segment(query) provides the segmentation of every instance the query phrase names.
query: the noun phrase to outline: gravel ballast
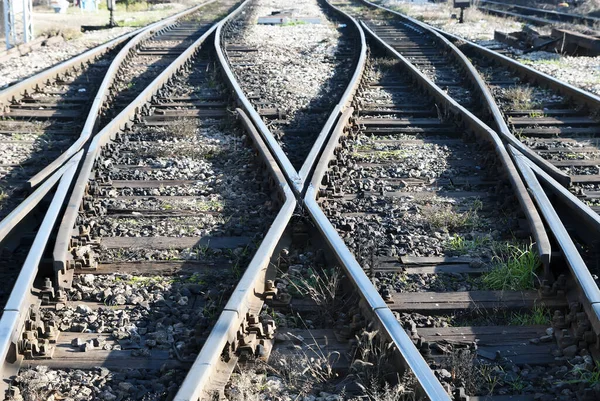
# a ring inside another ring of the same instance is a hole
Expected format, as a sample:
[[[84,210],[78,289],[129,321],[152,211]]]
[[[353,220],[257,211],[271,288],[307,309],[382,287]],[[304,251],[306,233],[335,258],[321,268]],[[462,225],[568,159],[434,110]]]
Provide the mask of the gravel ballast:
[[[232,68],[246,95],[254,102],[257,109],[266,108],[276,108],[282,112],[282,118],[271,119],[263,118],[296,168],[300,167],[333,107],[345,89],[353,67],[351,43],[347,40],[351,28],[332,19],[320,8],[315,0],[286,1],[258,0],[243,18],[232,22],[227,28],[224,42]],[[280,25],[257,25],[258,18],[270,15],[273,11],[293,9],[295,17],[302,18],[318,19],[320,23],[291,22]],[[232,57],[232,52],[239,46],[254,49],[239,56]]]

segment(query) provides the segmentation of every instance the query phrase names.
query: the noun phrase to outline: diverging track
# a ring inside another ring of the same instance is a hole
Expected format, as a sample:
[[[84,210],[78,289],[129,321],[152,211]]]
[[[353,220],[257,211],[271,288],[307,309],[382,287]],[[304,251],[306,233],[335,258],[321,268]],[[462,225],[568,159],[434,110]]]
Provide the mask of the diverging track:
[[[161,36],[144,41],[128,59],[131,66],[147,59],[130,88],[115,81],[110,98],[117,116],[106,112],[91,143],[47,179],[46,189],[59,185],[0,321],[3,376],[13,398],[57,394],[72,398],[205,400],[225,396],[230,399],[313,397],[323,399],[403,397],[442,400],[505,394],[521,399],[598,399],[594,378],[600,294],[584,262],[546,194],[552,194],[566,204],[578,205],[577,199],[553,179],[562,177],[516,137],[473,66],[452,43],[423,24],[369,5],[338,4],[342,9],[322,3],[344,26],[348,46],[337,55],[353,62],[343,78],[333,77],[334,101],[305,110],[319,122],[303,131],[292,127],[286,142],[284,115],[271,100],[249,96],[244,71],[258,50],[222,43],[226,30],[248,9],[248,0],[216,26],[181,26],[164,35],[171,50],[157,49]],[[52,250],[53,265],[40,262],[55,221],[61,221]],[[75,184],[63,216],[58,212],[74,176]],[[301,157],[292,156],[295,144],[305,142]],[[592,220],[583,207],[569,209]],[[265,79],[253,69],[252,80]],[[358,22],[345,12],[367,20]],[[278,123],[280,133],[268,130]]]

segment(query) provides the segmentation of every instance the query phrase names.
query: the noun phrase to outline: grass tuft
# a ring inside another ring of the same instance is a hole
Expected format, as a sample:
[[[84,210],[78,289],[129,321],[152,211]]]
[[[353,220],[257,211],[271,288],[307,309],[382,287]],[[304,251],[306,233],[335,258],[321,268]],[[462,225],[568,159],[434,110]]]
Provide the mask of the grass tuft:
[[[510,103],[514,110],[530,110],[535,108],[536,104],[532,99],[533,93],[533,89],[528,86],[516,86],[508,88],[505,92],[505,96]]]
[[[422,208],[422,214],[429,224],[430,228],[434,230],[442,230],[448,232],[477,226],[479,219],[478,212],[479,208],[475,207],[469,211],[461,212],[454,211],[451,206],[444,207],[436,206],[428,206]]]
[[[525,313],[513,312],[510,317],[509,321],[509,325],[520,326],[538,325],[542,325],[547,326],[551,324],[551,315],[550,310],[544,307],[535,305],[531,313]]]
[[[496,263],[494,268],[483,276],[483,283],[491,290],[510,290],[514,291],[531,289],[535,288],[536,271],[541,264],[539,257],[531,245],[523,247],[512,245],[508,245],[504,253],[495,255],[493,259]]]

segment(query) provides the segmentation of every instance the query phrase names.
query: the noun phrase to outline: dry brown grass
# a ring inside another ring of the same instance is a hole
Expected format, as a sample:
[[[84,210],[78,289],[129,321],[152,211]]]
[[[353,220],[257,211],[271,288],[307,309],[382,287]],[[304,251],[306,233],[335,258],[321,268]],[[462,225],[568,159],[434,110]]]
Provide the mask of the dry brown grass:
[[[515,86],[507,89],[504,93],[505,98],[511,103],[511,107],[515,110],[532,110],[536,105],[532,98],[533,96],[533,88],[526,86]]]

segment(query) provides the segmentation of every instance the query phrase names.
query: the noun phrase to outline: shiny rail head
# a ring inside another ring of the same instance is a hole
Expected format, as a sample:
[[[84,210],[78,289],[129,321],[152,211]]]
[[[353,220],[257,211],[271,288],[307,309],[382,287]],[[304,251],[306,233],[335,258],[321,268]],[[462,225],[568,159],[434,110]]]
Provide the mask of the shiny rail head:
[[[29,315],[29,306],[37,303],[37,297],[31,291],[33,282],[38,272],[38,267],[54,226],[57,221],[69,188],[72,182],[83,152],[79,152],[54,174],[46,183],[51,183],[51,188],[57,188],[42,222],[6,304],[0,322],[0,358],[2,362],[0,369],[1,380],[0,391],[3,395],[8,386],[7,375],[16,374],[21,357],[18,351],[19,344],[25,321]]]
[[[515,148],[509,145],[510,152],[513,156],[543,215],[555,238],[559,244],[571,273],[579,289],[577,292],[592,323],[596,335],[600,340],[600,316],[598,312],[600,308],[600,291],[586,264],[565,227],[553,204],[548,197],[545,189],[540,183],[539,177],[548,185],[554,186],[555,190],[569,192],[561,186],[529,160]]]
[[[243,110],[250,118],[277,161],[287,180],[290,186],[294,192],[299,193],[302,191],[303,183],[302,179],[289,160],[285,153],[252,105],[239,84],[229,64],[228,59],[223,50],[222,38],[223,36],[223,27],[241,14],[251,1],[246,0],[235,10],[221,21],[218,25],[215,35],[214,44],[217,54],[220,66],[223,72],[228,85],[233,91]]]
[[[70,147],[57,158],[34,176],[28,180],[27,184],[31,189],[38,185],[84,146],[94,133],[98,123],[99,118],[116,77],[121,68],[123,63],[136,51],[143,41],[165,30],[172,29],[178,22],[178,20],[198,11],[199,9],[215,2],[217,0],[210,0],[195,6],[188,9],[139,29],[126,36],[124,40],[128,38],[132,38],[122,48],[112,62],[101,84],[95,97],[79,137]]]
[[[309,179],[311,173],[319,162],[318,157],[322,152],[332,131],[335,127],[336,121],[343,116],[352,101],[360,83],[364,71],[367,55],[367,47],[364,32],[356,20],[338,8],[334,6],[328,1],[322,0],[323,3],[333,10],[337,14],[348,20],[353,28],[358,33],[360,45],[359,46],[358,56],[355,62],[355,68],[349,83],[336,106],[335,105],[330,116],[319,134],[299,172],[300,177],[304,185],[301,192],[301,196],[306,192],[307,186],[311,184]]]

